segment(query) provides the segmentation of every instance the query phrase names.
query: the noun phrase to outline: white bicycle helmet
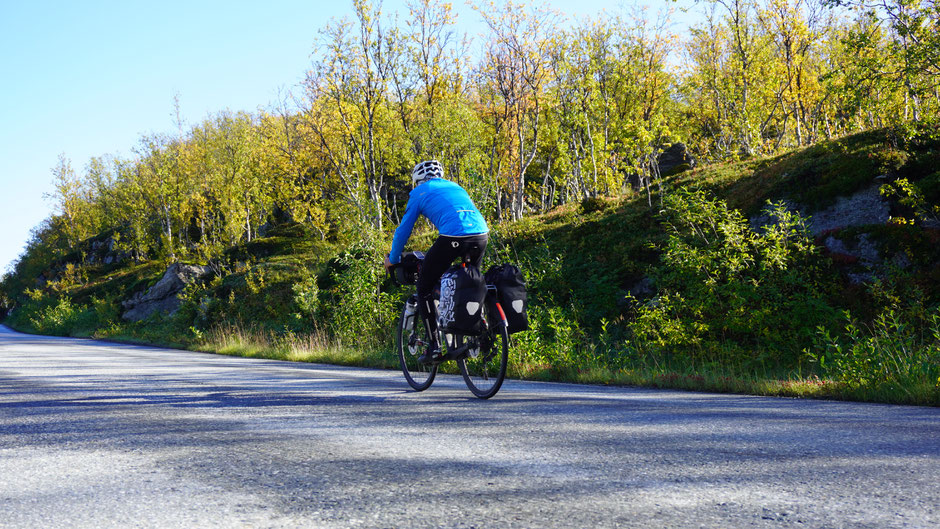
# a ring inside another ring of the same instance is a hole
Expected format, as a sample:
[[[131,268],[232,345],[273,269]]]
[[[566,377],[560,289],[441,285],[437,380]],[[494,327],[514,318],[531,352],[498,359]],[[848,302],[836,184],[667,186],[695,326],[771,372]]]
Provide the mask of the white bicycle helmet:
[[[444,173],[442,165],[436,160],[428,160],[418,163],[414,168],[412,174],[412,179],[414,184],[418,184],[423,181],[432,178],[444,178]]]

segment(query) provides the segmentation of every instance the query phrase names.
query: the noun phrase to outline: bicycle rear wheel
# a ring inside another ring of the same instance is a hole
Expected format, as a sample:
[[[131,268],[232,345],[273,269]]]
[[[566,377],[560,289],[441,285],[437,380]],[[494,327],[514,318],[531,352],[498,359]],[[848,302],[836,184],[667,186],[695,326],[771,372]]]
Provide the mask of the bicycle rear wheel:
[[[423,391],[432,385],[437,372],[437,365],[423,364],[417,360],[430,340],[423,320],[417,312],[407,317],[404,307],[399,321],[397,337],[398,347],[398,355],[402,371],[406,380],[411,387],[417,391]]]
[[[467,386],[476,397],[483,399],[487,399],[495,395],[499,390],[504,380],[506,374],[508,358],[509,340],[504,322],[488,330],[488,335],[477,338],[463,338],[462,342],[469,339],[478,340],[479,347],[472,349],[468,355],[457,360],[458,366]]]

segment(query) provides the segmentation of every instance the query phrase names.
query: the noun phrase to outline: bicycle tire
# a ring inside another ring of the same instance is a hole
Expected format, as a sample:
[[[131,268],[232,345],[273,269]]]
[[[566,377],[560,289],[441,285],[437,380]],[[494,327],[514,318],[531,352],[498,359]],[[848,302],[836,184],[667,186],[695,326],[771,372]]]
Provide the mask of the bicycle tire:
[[[506,375],[508,360],[509,339],[504,316],[501,321],[494,327],[490,329],[491,344],[487,350],[479,350],[477,356],[470,355],[457,359],[459,369],[469,390],[477,397],[481,399],[489,399],[499,391]],[[465,338],[459,337],[458,343],[462,342]]]
[[[398,356],[401,369],[408,384],[416,391],[423,391],[430,387],[434,380],[437,372],[437,365],[421,364],[417,358],[422,354],[421,345],[412,343],[411,339],[413,335],[417,335],[424,344],[428,342],[427,330],[422,319],[418,313],[413,313],[410,329],[406,329],[406,323],[405,308],[403,307],[397,327],[397,334]]]

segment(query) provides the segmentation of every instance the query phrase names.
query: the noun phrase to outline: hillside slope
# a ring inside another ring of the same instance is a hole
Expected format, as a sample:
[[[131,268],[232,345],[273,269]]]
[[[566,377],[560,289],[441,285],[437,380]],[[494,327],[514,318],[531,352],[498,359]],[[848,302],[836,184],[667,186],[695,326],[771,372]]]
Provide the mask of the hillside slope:
[[[531,330],[514,336],[513,376],[659,385],[785,394],[802,394],[939,404],[940,396],[940,143],[927,139],[902,140],[882,130],[823,143],[786,155],[699,168],[666,178],[664,196],[639,194],[584,200],[546,214],[495,226],[485,265],[511,261],[526,271],[531,299]],[[122,320],[127,301],[164,280],[169,262],[137,262],[113,250],[114,232],[104,233],[60,257],[35,244],[0,288],[7,324],[29,332],[122,338],[222,351],[394,367],[390,332],[404,292],[384,278],[379,262],[388,245],[388,235],[362,234],[358,240],[327,240],[297,224],[270,225],[262,238],[226,250],[223,258],[212,262],[177,295],[174,314],[158,313],[138,323]],[[434,234],[425,227],[409,245],[415,249],[426,249]]]

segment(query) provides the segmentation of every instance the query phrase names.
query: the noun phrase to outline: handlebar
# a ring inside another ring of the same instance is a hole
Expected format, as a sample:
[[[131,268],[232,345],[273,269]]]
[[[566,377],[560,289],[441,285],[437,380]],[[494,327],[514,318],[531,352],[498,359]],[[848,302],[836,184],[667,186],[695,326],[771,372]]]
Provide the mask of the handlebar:
[[[416,284],[418,275],[425,257],[424,252],[408,252],[403,254],[399,263],[395,263],[387,270],[393,281],[399,285],[412,285]]]

